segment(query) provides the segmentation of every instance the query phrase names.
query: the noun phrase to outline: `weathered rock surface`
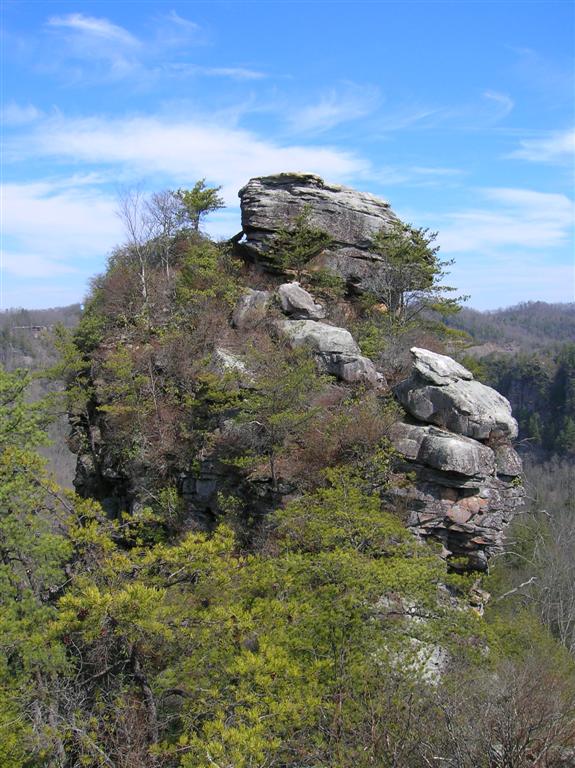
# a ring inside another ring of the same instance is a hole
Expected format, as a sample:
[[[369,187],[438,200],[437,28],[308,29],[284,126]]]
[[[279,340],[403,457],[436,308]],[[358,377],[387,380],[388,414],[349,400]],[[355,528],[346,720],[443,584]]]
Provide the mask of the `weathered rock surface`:
[[[391,436],[392,443],[403,459],[402,470],[413,473],[415,480],[411,486],[392,489],[387,495],[396,502],[401,499],[408,517],[408,525],[419,537],[432,537],[442,542],[445,556],[459,568],[486,570],[489,556],[502,547],[504,529],[522,504],[521,461],[510,443],[510,438],[516,435],[515,423],[506,400],[493,390],[473,380],[471,373],[450,358],[423,349],[413,349],[414,360],[412,375],[396,389],[399,398],[410,413],[423,421],[443,424],[444,428],[408,421],[395,424]],[[465,397],[457,393],[457,388],[465,388]],[[435,389],[442,393],[438,398]]]
[[[291,340],[294,346],[309,345],[314,351],[323,354],[339,354],[353,357],[361,355],[361,350],[349,331],[346,329],[320,322],[309,320],[286,320],[281,325],[282,330]]]
[[[232,314],[232,326],[240,330],[247,330],[256,326],[264,318],[271,299],[271,294],[267,291],[261,291],[249,289],[239,300]]]
[[[474,380],[471,373],[448,357],[413,347],[414,366],[411,376],[396,387],[396,395],[409,414],[422,421],[429,422],[466,436],[478,439],[503,436],[513,439],[517,436],[517,423],[512,415],[510,403],[495,390]]]
[[[320,320],[326,317],[325,309],[316,302],[309,292],[302,288],[298,282],[293,282],[280,285],[278,289],[278,294],[282,311],[293,319],[303,319]]]
[[[271,176],[251,179],[239,192],[241,205],[245,252],[265,264],[265,256],[279,229],[289,229],[295,219],[304,209],[309,210],[309,225],[328,233],[333,239],[332,245],[312,262],[312,268],[328,268],[346,279],[350,285],[361,291],[367,289],[385,262],[373,249],[373,237],[379,231],[397,220],[388,203],[372,195],[337,185],[329,184],[316,175],[303,173],[284,173]]]
[[[382,381],[383,377],[376,369],[372,361],[362,355],[359,346],[350,333],[346,329],[310,320],[287,320],[281,324],[280,328],[295,347],[306,345],[312,349],[323,363],[328,372],[349,383],[366,383],[374,385]]]

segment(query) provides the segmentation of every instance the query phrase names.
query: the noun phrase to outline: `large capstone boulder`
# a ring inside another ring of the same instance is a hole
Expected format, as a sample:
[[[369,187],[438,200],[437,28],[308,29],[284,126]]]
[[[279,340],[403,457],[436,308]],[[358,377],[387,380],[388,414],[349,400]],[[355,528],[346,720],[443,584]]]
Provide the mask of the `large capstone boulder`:
[[[305,319],[320,320],[324,318],[326,314],[325,310],[320,304],[316,303],[312,295],[307,291],[301,287],[299,283],[294,281],[280,285],[278,289],[278,295],[282,311],[294,319]]]
[[[292,229],[296,217],[306,210],[309,216],[309,225],[330,235],[333,243],[310,263],[309,269],[326,268],[344,278],[350,286],[360,291],[367,290],[380,280],[386,261],[374,250],[373,240],[376,233],[398,221],[388,203],[372,195],[341,186],[327,183],[318,176],[307,173],[282,173],[276,175],[251,179],[239,192],[244,240],[242,246],[245,253],[265,266],[266,256],[279,232]]]
[[[480,440],[503,437],[514,439],[517,435],[517,423],[512,415],[510,403],[495,390],[475,380],[470,372],[449,357],[419,348],[412,348],[413,368],[410,377],[395,388],[396,395],[407,412],[418,420],[434,424],[460,434]]]
[[[280,330],[288,339],[294,347],[307,346],[314,352],[329,373],[348,383],[364,383],[372,385],[383,383],[383,377],[376,369],[372,361],[362,355],[360,348],[349,331],[343,328],[311,320],[287,320],[280,324]]]

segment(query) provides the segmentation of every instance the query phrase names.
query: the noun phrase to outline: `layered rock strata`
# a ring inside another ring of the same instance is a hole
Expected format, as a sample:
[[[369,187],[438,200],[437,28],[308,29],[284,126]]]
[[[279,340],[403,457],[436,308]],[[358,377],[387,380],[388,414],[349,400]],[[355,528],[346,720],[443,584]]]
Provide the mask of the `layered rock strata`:
[[[309,264],[310,269],[326,268],[344,278],[350,287],[359,291],[366,290],[380,276],[386,261],[373,249],[373,239],[376,233],[398,220],[388,203],[372,195],[341,186],[327,183],[317,175],[301,173],[284,173],[271,176],[252,178],[240,191],[243,241],[241,247],[249,257],[265,264],[266,255],[280,230],[290,230],[296,217],[304,211],[309,211],[309,225],[330,234],[332,244]]]
[[[395,425],[391,436],[392,442],[401,458],[400,469],[413,473],[414,482],[406,487],[393,489],[388,495],[396,502],[401,498],[410,528],[420,537],[431,537],[442,542],[444,555],[456,569],[486,570],[489,557],[502,547],[504,529],[522,504],[521,462],[510,442],[517,434],[517,427],[508,402],[494,390],[474,380],[470,372],[448,357],[414,347],[412,353],[414,360],[411,376],[396,387],[396,395],[411,416]]]

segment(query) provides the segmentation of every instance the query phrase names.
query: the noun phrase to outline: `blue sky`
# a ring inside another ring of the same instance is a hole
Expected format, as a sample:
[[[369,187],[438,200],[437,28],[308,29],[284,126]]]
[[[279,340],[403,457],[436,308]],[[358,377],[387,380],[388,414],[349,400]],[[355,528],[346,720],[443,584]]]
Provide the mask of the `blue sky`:
[[[120,191],[137,186],[149,191],[190,186],[200,177],[222,188],[228,208],[207,220],[205,229],[215,236],[233,235],[240,229],[237,191],[250,177],[289,170],[308,171],[383,197],[404,220],[439,231],[442,256],[455,261],[448,281],[470,296],[469,306],[493,309],[527,300],[574,301],[573,219],[575,133],[574,62],[575,6],[571,1],[522,2],[360,2],[244,2],[64,2],[3,0],[2,71],[2,307],[48,307],[82,300],[91,276],[103,270],[107,255],[124,237],[115,211]]]

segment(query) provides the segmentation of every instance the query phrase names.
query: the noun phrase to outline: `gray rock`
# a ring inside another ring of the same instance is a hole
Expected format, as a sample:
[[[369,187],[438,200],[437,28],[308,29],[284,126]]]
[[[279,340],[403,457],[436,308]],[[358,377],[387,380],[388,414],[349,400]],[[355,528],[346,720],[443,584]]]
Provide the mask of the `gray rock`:
[[[518,435],[517,423],[512,415],[510,403],[495,390],[474,380],[471,373],[451,359],[426,350],[413,348],[414,364],[411,376],[395,388],[396,395],[406,410],[417,419],[443,427],[460,434],[482,440],[497,436],[503,436],[513,439]]]
[[[411,425],[399,422],[392,427],[391,440],[394,447],[407,458],[429,467],[445,472],[454,472],[462,475],[486,477],[493,474],[495,470],[495,457],[492,450],[474,440],[428,426]]]
[[[420,447],[417,459],[420,463],[445,472],[453,472],[468,476],[487,476],[493,474],[495,466],[495,458],[492,450],[473,440],[444,432],[431,427],[429,432],[424,438]]]
[[[314,298],[306,290],[302,288],[298,282],[284,283],[278,289],[278,294],[282,311],[294,319],[303,319],[320,320],[324,318],[326,314],[325,309],[319,304],[315,303]]]
[[[219,347],[214,350],[213,361],[216,368],[223,373],[230,371],[234,371],[241,374],[247,374],[248,370],[245,363],[237,356],[225,349]]]
[[[315,267],[325,267],[345,278],[349,284],[361,290],[367,290],[386,260],[373,251],[373,238],[376,233],[397,220],[388,203],[372,195],[341,186],[327,183],[317,176],[309,173],[282,173],[276,175],[251,179],[239,192],[242,215],[242,226],[245,237],[244,247],[251,257],[264,263],[266,254],[279,229],[289,229],[297,215],[301,214],[305,207],[310,213],[310,225],[328,233],[332,238],[332,245],[310,263]]]
[[[492,447],[470,438],[428,425],[398,422],[394,424],[389,435],[392,445],[401,457],[397,468],[403,472],[409,472],[413,479],[410,484],[391,487],[384,493],[384,498],[395,504],[399,503],[404,510],[411,530],[420,538],[432,537],[443,544],[443,556],[452,562],[457,569],[487,570],[490,555],[501,550],[505,528],[522,505],[524,490],[521,484],[516,482],[521,470],[521,461],[511,446],[502,442]]]
[[[294,346],[308,345],[320,359],[326,370],[331,374],[348,383],[364,383],[374,386],[384,382],[383,376],[378,372],[372,361],[362,355],[357,343],[346,329],[310,320],[287,320],[281,324],[280,329],[291,341]]]
[[[460,379],[465,380],[473,380],[473,375],[468,370],[448,356],[443,355],[421,348],[414,347],[410,350],[414,358],[413,367],[426,381],[441,386],[454,382]]]
[[[322,354],[333,354],[344,355],[351,358],[361,356],[360,348],[348,330],[342,328],[311,320],[287,320],[281,323],[281,329],[291,341],[294,346],[308,345],[313,351]]]
[[[240,330],[244,330],[255,327],[265,317],[266,311],[271,299],[271,292],[248,289],[246,293],[240,298],[232,314],[232,326]]]
[[[363,356],[349,357],[341,355],[332,355],[329,361],[326,360],[328,371],[347,383],[365,383],[375,386],[385,384],[384,376],[377,370],[373,362],[368,358]]]
[[[503,444],[495,447],[494,452],[495,452],[496,468],[498,474],[513,477],[517,477],[522,476],[523,468],[521,459],[515,450],[509,445]]]

